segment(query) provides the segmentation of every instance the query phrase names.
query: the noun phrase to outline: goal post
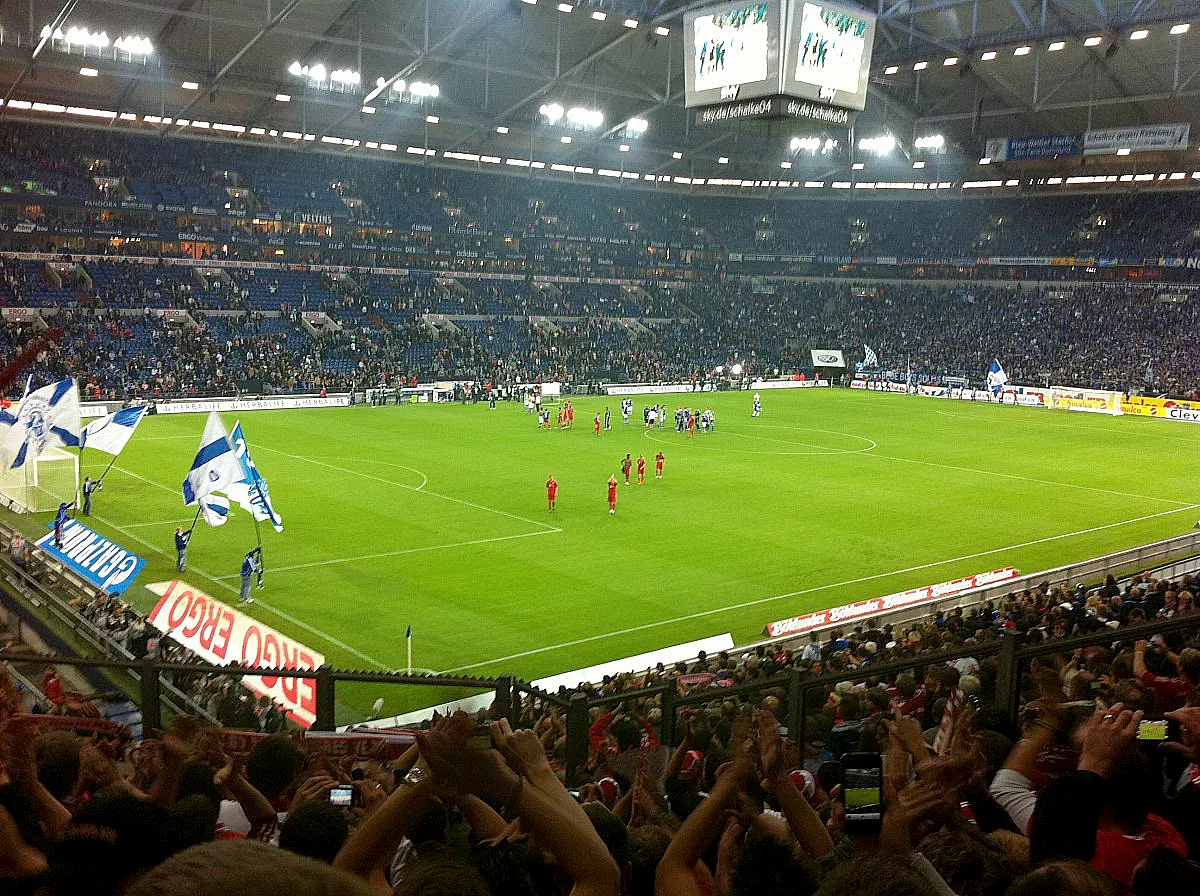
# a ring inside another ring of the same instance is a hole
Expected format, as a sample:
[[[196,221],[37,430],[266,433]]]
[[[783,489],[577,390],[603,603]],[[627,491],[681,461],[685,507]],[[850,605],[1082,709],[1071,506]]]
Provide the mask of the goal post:
[[[63,502],[76,502],[78,498],[78,454],[58,447],[51,446],[46,448],[37,458],[15,469],[7,468],[0,469],[0,503],[17,512],[35,513],[53,511]]]

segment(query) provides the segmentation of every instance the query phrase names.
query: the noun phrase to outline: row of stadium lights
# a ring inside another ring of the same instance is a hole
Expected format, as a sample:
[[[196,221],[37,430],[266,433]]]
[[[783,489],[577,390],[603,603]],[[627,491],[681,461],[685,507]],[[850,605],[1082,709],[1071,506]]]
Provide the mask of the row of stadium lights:
[[[1190,23],[1178,23],[1169,28],[1169,34],[1173,36],[1181,36],[1189,32],[1191,27]],[[1131,31],[1127,38],[1132,41],[1139,41],[1148,38],[1151,33],[1150,29],[1142,28]],[[1103,36],[1089,36],[1083,42],[1083,46],[1089,48],[1101,46],[1104,42]],[[1032,45],[1021,45],[1014,48],[1012,54],[1015,57],[1029,56],[1033,51]],[[1047,52],[1058,52],[1067,48],[1068,44],[1063,40],[1057,40],[1047,44]],[[985,62],[997,60],[1000,50],[988,50],[981,53],[979,60]],[[959,56],[947,56],[942,61],[942,67],[955,67],[962,61]],[[930,62],[925,59],[912,64],[913,72],[920,72],[929,68]],[[893,64],[884,68],[883,73],[887,75],[894,75],[899,73],[901,66]]]
[[[696,178],[550,163],[531,159],[509,158],[446,150],[439,153],[443,159],[459,162],[504,166],[602,178],[693,186],[756,188],[792,188],[850,190],[938,191],[960,187],[964,189],[1009,188],[1025,185],[1042,187],[1157,182],[1181,182],[1189,179],[1187,171],[1112,175],[1053,177],[1022,180],[1017,179],[965,181],[960,184],[948,181],[906,182],[840,180],[832,182],[725,178]],[[0,101],[0,105],[11,109],[46,114],[63,115],[154,126],[171,125],[240,136],[248,135],[263,138],[280,138],[295,143],[308,142],[351,149],[363,148],[398,154],[401,148],[395,144],[292,131],[283,131],[199,120],[177,119],[148,114],[140,117],[134,113],[25,100]],[[435,159],[439,150],[409,145],[404,151],[410,155]],[[1189,178],[1200,184],[1200,171],[1193,171]],[[722,156],[716,161],[724,166],[730,163],[730,157]],[[676,152],[673,156],[680,160],[684,153]],[[856,163],[854,168],[861,171],[861,163]]]
[[[567,2],[558,2],[555,7],[559,13],[571,14],[578,8],[576,4]],[[599,9],[593,9],[590,13],[590,19],[600,22],[606,21],[609,15],[606,11]],[[630,29],[638,29],[642,23],[636,18],[625,18],[623,22],[624,27]],[[670,34],[670,30],[667,26],[659,25],[654,27],[654,34],[661,36],[666,36]],[[525,4],[531,6],[538,6],[538,0],[521,0]]]

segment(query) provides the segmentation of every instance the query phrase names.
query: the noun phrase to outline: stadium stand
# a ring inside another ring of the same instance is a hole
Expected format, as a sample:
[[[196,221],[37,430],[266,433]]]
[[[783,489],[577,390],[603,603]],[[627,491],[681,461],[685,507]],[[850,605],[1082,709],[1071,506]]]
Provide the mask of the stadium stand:
[[[59,894],[520,894],[524,896],[860,896],[1187,896],[1200,891],[1200,567],[1069,585],[1045,583],[901,622],[871,620],[543,691],[519,679],[209,667],[114,594],[76,588],[5,525],[0,572],[0,893]],[[373,391],[442,381],[464,402],[487,385],[516,400],[525,384],[708,383],[736,363],[745,376],[815,376],[810,347],[873,347],[880,364],[861,375],[910,387],[981,380],[990,360],[1003,358],[1010,380],[1200,399],[1198,206],[1186,191],[970,197],[965,189],[912,199],[720,195],[657,188],[615,172],[618,187],[411,165],[279,148],[39,125],[6,117],[0,137],[0,366],[53,327],[58,345],[22,372],[39,381],[75,376],[86,399],[112,401]],[[396,728],[333,729],[339,683],[495,692],[491,706]],[[313,688],[316,718],[307,732],[246,680],[265,673]],[[1092,70],[1121,86],[1108,67],[1153,1],[1106,20]],[[210,13],[206,88],[187,109],[219,108],[217,83],[298,4],[289,4],[217,75]],[[352,4],[312,49],[341,47]],[[40,46],[4,99],[30,74],[54,79]],[[993,112],[976,93],[970,145]],[[1184,104],[1180,41],[1169,103]],[[943,13],[962,42],[952,2],[907,11]],[[159,40],[200,14],[184,3]],[[23,33],[6,24],[0,49],[21,51]],[[633,4],[647,20],[682,4]],[[1162,93],[1134,104],[1139,124]],[[375,115],[355,97],[347,117]],[[1031,31],[1029,4],[1010,4]],[[662,27],[631,57],[655,50]],[[872,72],[872,90],[893,90]]]

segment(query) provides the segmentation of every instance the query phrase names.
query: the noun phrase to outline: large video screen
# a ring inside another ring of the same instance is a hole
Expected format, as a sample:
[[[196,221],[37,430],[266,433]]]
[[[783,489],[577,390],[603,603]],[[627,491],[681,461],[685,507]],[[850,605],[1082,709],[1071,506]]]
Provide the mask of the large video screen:
[[[857,7],[826,0],[794,0],[789,16],[785,52],[783,88],[785,94],[829,103],[833,105],[859,110],[864,109],[875,33],[875,16]]]
[[[689,53],[689,63],[685,71],[687,107],[708,105],[734,99],[748,99],[779,94],[781,85],[780,52],[783,0],[729,3],[685,15],[685,43]]]

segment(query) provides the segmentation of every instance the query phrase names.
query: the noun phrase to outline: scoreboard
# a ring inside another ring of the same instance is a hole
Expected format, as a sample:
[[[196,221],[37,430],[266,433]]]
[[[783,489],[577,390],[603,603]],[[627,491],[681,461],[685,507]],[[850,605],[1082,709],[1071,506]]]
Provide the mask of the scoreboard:
[[[690,57],[686,72],[686,107],[696,109],[697,123],[705,124],[756,118],[806,118],[822,124],[849,125],[851,112],[864,109],[876,26],[876,15],[838,0],[765,0],[761,2],[731,2],[688,13],[684,19],[685,41]]]

